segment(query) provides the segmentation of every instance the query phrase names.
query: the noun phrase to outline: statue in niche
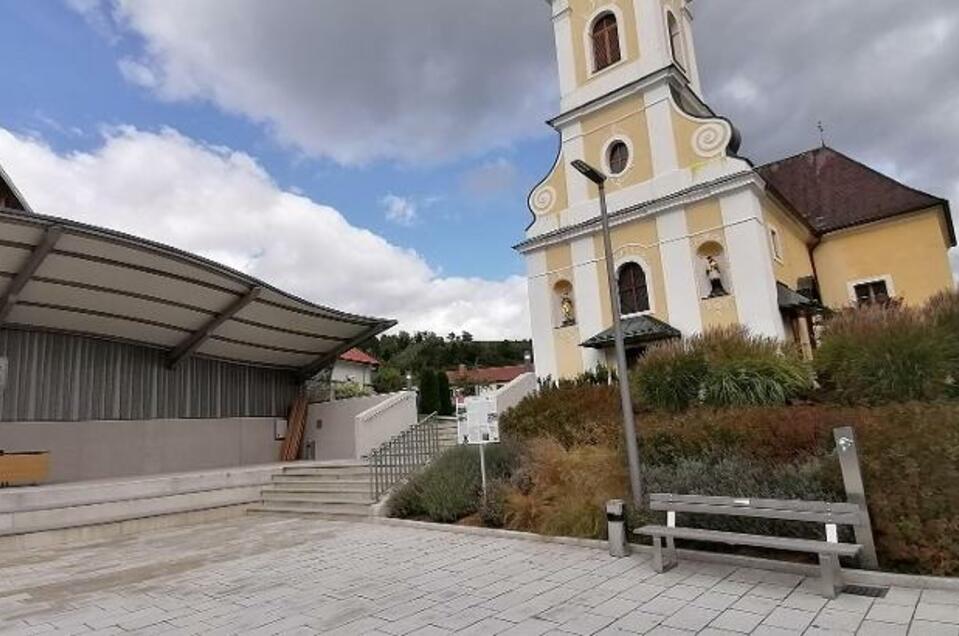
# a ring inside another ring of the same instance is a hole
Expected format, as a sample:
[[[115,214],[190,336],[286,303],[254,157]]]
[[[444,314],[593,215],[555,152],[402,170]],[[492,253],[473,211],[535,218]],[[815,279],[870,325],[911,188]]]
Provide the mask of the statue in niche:
[[[722,272],[718,262],[713,256],[706,256],[706,262],[707,266],[706,271],[707,277],[710,284],[710,291],[709,298],[715,298],[729,295],[723,286],[722,277]]]
[[[560,307],[563,318],[563,326],[567,326],[575,324],[574,304],[568,293],[564,293],[560,303]]]

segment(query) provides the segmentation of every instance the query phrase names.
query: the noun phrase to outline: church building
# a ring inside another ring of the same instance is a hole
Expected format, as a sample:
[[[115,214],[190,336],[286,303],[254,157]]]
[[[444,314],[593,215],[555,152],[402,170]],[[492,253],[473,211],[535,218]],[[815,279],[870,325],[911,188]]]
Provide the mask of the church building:
[[[630,357],[636,359],[650,343],[738,324],[757,334],[797,343],[810,356],[814,345],[812,319],[824,309],[896,298],[915,305],[954,285],[947,251],[957,244],[948,202],[895,181],[827,146],[760,167],[737,155],[740,139],[732,123],[713,112],[703,97],[697,65],[689,0],[547,0],[552,12],[559,71],[560,113],[548,122],[560,135],[560,148],[554,166],[528,197],[533,219],[517,249],[526,259],[536,371],[540,377],[568,378],[613,361],[612,317],[599,212],[598,188],[571,165],[574,160],[584,161],[606,175],[614,265]]]

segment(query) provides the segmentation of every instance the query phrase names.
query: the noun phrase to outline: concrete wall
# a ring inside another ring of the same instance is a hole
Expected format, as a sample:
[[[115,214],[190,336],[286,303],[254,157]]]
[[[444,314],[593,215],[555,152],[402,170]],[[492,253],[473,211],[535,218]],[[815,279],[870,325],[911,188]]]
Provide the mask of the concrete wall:
[[[418,421],[417,405],[415,392],[409,391],[394,394],[387,400],[358,415],[356,419],[356,445],[355,454],[357,458],[367,455],[371,451],[410,427]]]
[[[520,403],[524,398],[533,393],[538,389],[538,382],[535,373],[530,372],[519,376],[496,392],[496,413],[501,414]]]
[[[393,435],[416,422],[415,394],[402,392],[395,394],[390,394],[310,404],[304,438],[304,448],[312,442],[315,446],[315,460],[337,460],[358,458]],[[386,409],[377,417],[373,417],[379,406],[387,406],[399,396],[409,396],[401,401],[411,407]],[[366,414],[360,423],[357,417]]]
[[[57,483],[85,480],[193,471],[277,462],[281,442],[275,441],[274,428],[275,418],[226,418],[222,419],[167,419],[132,421],[32,422],[0,422],[0,448],[7,452],[26,451],[50,451],[51,481]]]

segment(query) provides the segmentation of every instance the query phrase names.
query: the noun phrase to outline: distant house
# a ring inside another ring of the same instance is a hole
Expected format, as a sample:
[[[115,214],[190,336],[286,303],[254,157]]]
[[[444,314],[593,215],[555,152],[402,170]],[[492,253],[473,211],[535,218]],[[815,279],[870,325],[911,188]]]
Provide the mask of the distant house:
[[[380,367],[380,361],[374,357],[358,348],[353,348],[341,355],[335,364],[332,373],[332,382],[337,383],[351,383],[366,387],[372,386],[374,372]]]
[[[519,376],[531,370],[525,365],[478,368],[469,368],[461,364],[457,370],[446,372],[451,386],[460,389],[475,387],[475,394],[480,395],[498,390]]]

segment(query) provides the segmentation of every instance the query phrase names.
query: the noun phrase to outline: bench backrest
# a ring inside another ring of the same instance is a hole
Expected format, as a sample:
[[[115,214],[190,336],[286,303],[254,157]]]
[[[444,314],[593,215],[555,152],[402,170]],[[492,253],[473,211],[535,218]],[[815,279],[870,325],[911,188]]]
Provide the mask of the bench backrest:
[[[650,509],[658,511],[749,517],[818,523],[830,525],[845,525],[858,526],[864,523],[863,511],[858,504],[814,501],[742,498],[657,493],[650,495]]]

